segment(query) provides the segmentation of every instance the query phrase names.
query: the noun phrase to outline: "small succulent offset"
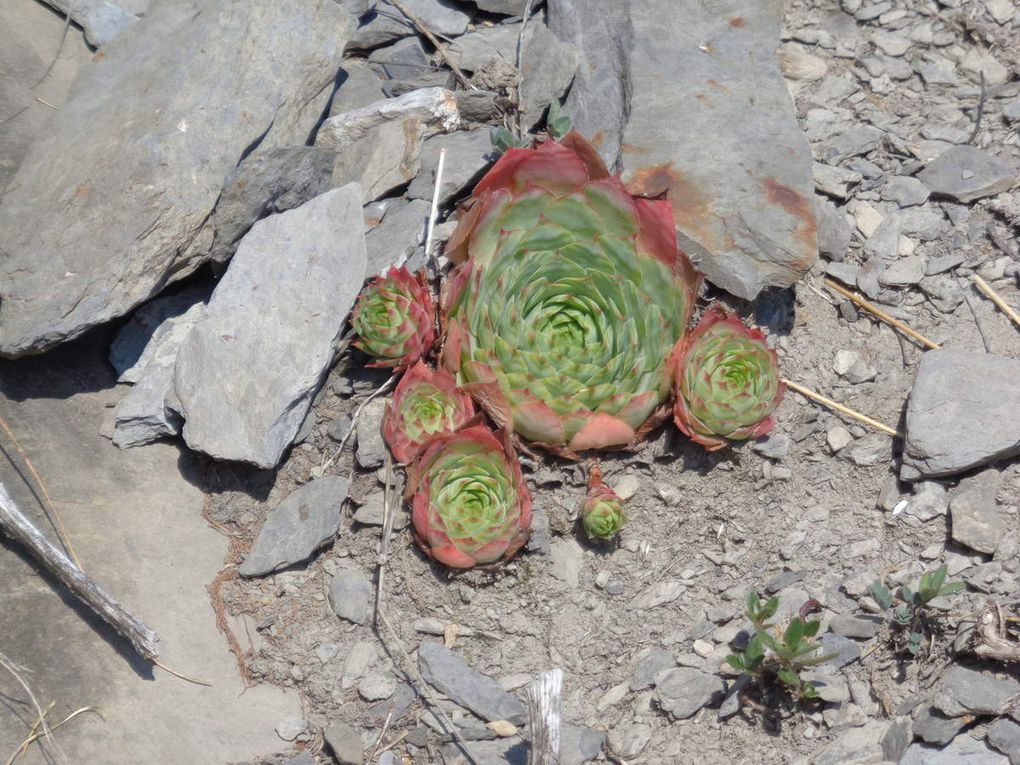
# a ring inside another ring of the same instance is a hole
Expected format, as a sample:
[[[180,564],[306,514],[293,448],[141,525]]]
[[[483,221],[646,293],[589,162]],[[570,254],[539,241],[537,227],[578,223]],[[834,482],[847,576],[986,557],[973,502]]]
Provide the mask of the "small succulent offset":
[[[589,540],[603,543],[612,541],[617,537],[627,519],[623,511],[623,501],[614,490],[603,482],[601,470],[596,464],[591,470],[588,489],[581,511],[581,524]]]
[[[892,608],[892,620],[897,633],[904,638],[901,645],[914,657],[924,648],[927,635],[932,632],[932,626],[930,622],[928,604],[937,597],[951,595],[959,592],[965,588],[964,582],[944,582],[949,568],[944,564],[933,572],[922,574],[916,591],[902,585],[894,596],[892,591],[880,581],[876,581],[869,587],[869,592],[879,606],[885,610]],[[900,604],[893,608],[894,600],[899,600]]]
[[[403,265],[381,275],[368,284],[359,298],[353,313],[352,326],[358,337],[354,345],[375,358],[369,366],[403,369],[413,364],[430,352],[435,341],[435,312],[431,295],[422,273],[413,274]]]
[[[519,462],[505,438],[501,439],[483,425],[471,425],[456,432],[438,437],[425,448],[409,469],[406,493],[412,504],[412,519],[416,541],[427,555],[448,566],[461,569],[492,563],[511,557],[529,538],[532,515],[531,499],[523,479]]]
[[[610,175],[593,147],[573,131],[559,141],[546,141],[535,149],[509,149],[479,183],[463,209],[457,228],[447,244],[446,256],[458,266],[451,276],[444,301],[445,344],[442,362],[498,425],[564,456],[576,456],[577,451],[627,445],[663,419],[673,380],[673,353],[688,324],[700,278],[677,245],[671,203],[632,197],[617,178]]]
[[[771,430],[774,423],[772,415],[784,395],[785,385],[780,379],[777,353],[767,346],[765,336],[760,330],[748,327],[735,315],[714,304],[707,311],[698,326],[683,342],[677,357],[675,423],[682,432],[711,452],[723,448],[729,440],[741,440],[761,437]]]
[[[392,401],[387,407],[382,424],[382,433],[396,460],[404,465],[410,463],[430,441],[439,436],[451,433],[463,426],[476,414],[472,399],[457,387],[454,378],[445,370],[433,370],[419,360],[403,376],[395,389]]]
[[[726,658],[727,663],[736,670],[758,679],[760,685],[764,687],[771,678],[776,678],[787,688],[801,698],[813,699],[818,697],[817,689],[811,683],[801,680],[799,673],[802,669],[819,664],[829,659],[831,655],[814,655],[822,646],[815,638],[821,625],[819,620],[807,619],[805,614],[816,601],[809,601],[801,610],[801,614],[792,617],[784,630],[774,629],[769,621],[775,614],[779,605],[779,598],[775,596],[764,602],[753,591],[746,600],[746,615],[753,625],[754,633],[744,650],[735,652]]]

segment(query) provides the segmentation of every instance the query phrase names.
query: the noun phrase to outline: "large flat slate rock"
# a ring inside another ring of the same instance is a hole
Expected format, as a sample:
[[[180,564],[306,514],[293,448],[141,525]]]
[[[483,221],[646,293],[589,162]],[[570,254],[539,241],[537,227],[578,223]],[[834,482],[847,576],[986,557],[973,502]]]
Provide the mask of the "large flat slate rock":
[[[302,144],[310,127],[297,117],[319,118],[306,105],[329,93],[353,21],[332,0],[290,0],[253,4],[199,0],[168,0],[158,3],[102,50],[104,55],[82,71],[69,98],[28,151],[0,207],[0,356],[13,357],[41,351],[124,313],[199,266],[208,255],[212,229],[205,225],[226,175],[272,126],[272,141]]]
[[[243,240],[209,302],[206,315],[186,337],[176,359],[175,390],[185,422],[183,434],[188,446],[216,458],[242,461],[268,468],[276,465],[297,434],[332,359],[344,322],[365,277],[366,251],[360,186],[351,184],[320,195],[298,208],[258,221]]]
[[[927,351],[921,361],[907,407],[905,442],[900,478],[908,481],[952,475],[1020,453],[1020,366],[1020,362],[991,354],[966,351],[952,348]]]
[[[580,72],[567,98],[567,111],[579,114],[578,126],[590,134],[611,163],[616,134],[621,137],[618,160],[625,182],[634,193],[651,196],[666,195],[674,207],[679,242],[713,283],[744,299],[752,299],[766,286],[790,287],[817,259],[817,236],[813,205],[812,158],[808,141],[801,131],[776,58],[783,15],[780,0],[634,0],[626,5],[628,18],[608,20],[619,8],[602,16],[601,4],[575,0],[549,0],[553,27],[582,48]],[[613,77],[629,83],[629,99],[605,84]]]

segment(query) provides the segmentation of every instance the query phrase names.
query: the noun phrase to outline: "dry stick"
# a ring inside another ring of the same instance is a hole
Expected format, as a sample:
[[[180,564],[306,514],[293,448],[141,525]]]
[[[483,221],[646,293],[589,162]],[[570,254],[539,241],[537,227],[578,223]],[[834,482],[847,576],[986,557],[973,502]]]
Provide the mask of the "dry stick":
[[[377,568],[376,594],[373,617],[373,624],[378,630],[378,620],[382,602],[385,567],[389,554],[389,546],[394,518],[391,508],[392,459],[388,449],[385,455],[384,482],[383,519],[382,534],[379,545],[379,550],[376,562]]]
[[[341,441],[333,455],[322,465],[323,472],[334,464],[339,457],[352,435],[356,430],[358,420],[364,408],[373,400],[389,391],[399,376],[399,373],[394,373],[376,390],[371,393],[357,408],[352,416],[352,420],[350,428]]]
[[[560,707],[563,673],[563,669],[555,668],[544,673],[528,687],[526,696],[531,742],[529,757],[529,765],[559,765],[561,748],[561,730]]]
[[[44,737],[46,734],[34,730],[22,743],[5,765],[12,765],[23,754],[27,752],[32,743]],[[105,718],[98,708],[87,706],[78,709],[67,715],[64,719],[53,725],[50,729],[52,732],[56,730],[80,715],[90,711],[98,715],[105,723]]]
[[[522,65],[524,37],[528,20],[531,14],[533,0],[527,0],[522,15],[522,23],[517,42],[516,57],[516,102],[517,112],[516,116],[517,138],[523,138],[524,134],[522,119],[523,117],[523,111],[521,107],[521,93],[523,85],[523,69]]]
[[[76,565],[81,569],[81,564],[67,536],[67,532],[60,515],[40,476],[36,470],[32,462],[22,448],[12,429],[4,418],[0,415],[0,426],[4,431],[28,469],[45,501],[43,509],[54,528],[61,545]]]
[[[895,438],[903,438],[903,434],[888,426],[834,401],[787,379],[782,379],[786,386],[806,397],[860,421]]]
[[[887,323],[918,341],[930,349],[938,349],[940,346],[858,295],[827,278],[824,282],[826,286]]]
[[[1020,328],[1020,315],[1004,301],[992,287],[981,277],[975,274],[972,279],[976,285],[986,296],[990,298],[997,307],[1004,313]]]
[[[470,82],[464,73],[454,61],[448,55],[443,44],[430,29],[398,0],[386,0],[399,10],[430,42],[436,49],[441,58],[451,70],[458,81],[463,87],[473,90],[479,89]]]
[[[126,612],[122,606],[103,590],[62,552],[49,542],[20,511],[0,481],[0,529],[11,538],[25,546],[38,562],[120,634],[129,641],[139,654],[149,660],[154,660],[159,654],[159,636],[144,624]]]
[[[8,671],[25,691],[36,710],[37,714],[37,718],[43,729],[43,735],[48,738],[52,738],[52,732],[45,720],[45,713],[28,684],[21,676],[17,670],[17,668],[4,654],[0,653],[0,666]],[[17,751],[7,762],[8,765],[18,756]],[[66,757],[54,741],[54,745],[59,753],[66,759]],[[0,485],[0,491],[4,491],[1,483]],[[35,730],[37,726],[33,726],[33,731]]]

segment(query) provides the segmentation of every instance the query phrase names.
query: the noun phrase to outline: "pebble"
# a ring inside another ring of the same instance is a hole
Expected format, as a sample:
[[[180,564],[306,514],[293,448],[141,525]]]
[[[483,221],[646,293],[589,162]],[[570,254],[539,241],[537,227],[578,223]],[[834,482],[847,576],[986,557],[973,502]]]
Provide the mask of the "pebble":
[[[655,584],[634,600],[632,607],[636,610],[648,610],[676,601],[686,590],[685,584],[675,579],[666,579]]]
[[[885,286],[896,287],[912,286],[920,282],[926,275],[927,262],[923,255],[912,255],[898,260],[881,273],[879,277],[879,283]]]
[[[986,739],[990,745],[1009,757],[1011,765],[1020,765],[1020,725],[1006,718],[1001,718],[990,726],[987,732]]]
[[[996,501],[996,495],[1002,480],[999,470],[992,468],[962,480],[954,493],[949,505],[953,540],[971,549],[984,553],[991,554],[995,552],[1006,530],[1006,523]]]
[[[487,722],[504,720],[517,724],[525,719],[525,709],[523,704],[501,688],[495,679],[471,669],[459,655],[436,641],[424,641],[418,648],[419,664],[422,676],[427,683],[443,693],[456,703],[470,710]]]
[[[828,430],[826,436],[826,440],[830,449],[834,454],[853,442],[853,437],[846,428],[841,425],[837,425]]]
[[[327,745],[340,765],[362,765],[364,761],[363,742],[359,733],[351,726],[343,722],[336,722],[326,728],[323,735]]]
[[[396,687],[396,680],[390,672],[373,671],[364,677],[358,686],[358,694],[367,701],[378,701],[389,698],[394,694]]]
[[[373,596],[372,585],[364,572],[357,568],[348,568],[340,571],[331,579],[328,589],[328,598],[330,606],[337,616],[355,624],[364,624],[372,614],[373,606]]]
[[[721,700],[723,692],[723,683],[720,677],[687,667],[674,667],[663,671],[656,676],[654,697],[659,706],[675,719],[684,719],[690,717],[707,704],[715,700]]]
[[[868,467],[877,465],[887,461],[891,458],[892,450],[892,441],[886,434],[875,432],[864,436],[840,451],[840,456],[849,460],[858,467]]]
[[[752,450],[768,458],[776,460],[782,460],[788,455],[793,443],[790,437],[781,433],[774,433],[764,439],[752,444]]]
[[[967,145],[958,145],[948,149],[927,165],[917,176],[935,195],[949,197],[965,203],[1007,190],[1016,183],[1016,170],[1002,160],[980,149]]]
[[[857,639],[869,639],[875,636],[881,628],[884,622],[880,617],[860,616],[834,615],[830,621],[829,628],[833,633]]]
[[[350,414],[342,414],[335,417],[329,424],[327,428],[327,436],[336,442],[342,441],[351,430],[353,420]]]
[[[871,40],[874,44],[885,53],[890,56],[903,56],[911,46],[910,40],[895,34],[883,31],[877,31],[872,34]]]
[[[382,526],[384,521],[384,494],[380,492],[368,496],[363,503],[355,512],[353,518],[355,522],[363,525]],[[397,506],[390,509],[393,516],[393,529],[398,531],[406,527],[410,521],[410,516],[403,507]]]
[[[386,399],[375,399],[367,404],[361,412],[356,428],[357,432],[357,442],[356,459],[359,466],[364,469],[373,469],[382,465],[385,457],[386,447],[381,431],[381,424],[387,403]]]
[[[341,688],[346,689],[354,687],[360,679],[368,673],[379,657],[374,643],[360,640],[353,645],[345,661],[341,679]]]
[[[274,730],[281,739],[288,742],[293,741],[299,737],[305,730],[307,726],[306,720],[302,718],[287,718],[276,725]]]
[[[942,678],[933,702],[934,707],[949,717],[960,717],[966,715],[996,715],[1001,713],[1010,699],[1016,694],[1020,693],[1020,679],[1005,673],[999,676],[987,671],[982,671],[959,665],[952,665]]]
[[[944,748],[939,751],[918,743],[911,744],[900,760],[898,765],[1008,765],[1008,758],[999,756],[982,741],[976,739],[967,732],[956,737]]]
[[[882,199],[894,202],[901,207],[908,207],[922,204],[927,201],[930,191],[924,183],[916,178],[907,176],[893,176],[881,188]]]
[[[863,235],[868,238],[875,233],[885,218],[882,214],[866,201],[855,200],[846,206],[853,217],[858,230]]]
[[[850,697],[849,688],[846,681],[841,675],[818,670],[806,670],[801,672],[800,676],[803,681],[812,683],[816,688],[821,699],[827,702],[840,704],[849,701]]]
[[[626,760],[636,758],[645,748],[651,739],[654,729],[650,724],[637,722],[630,724],[618,726],[610,731],[608,737],[610,748],[617,756]]]
[[[636,495],[641,486],[642,482],[640,478],[636,475],[627,473],[617,478],[613,489],[621,499],[625,501],[630,499]]]
[[[638,661],[630,678],[630,690],[634,692],[646,689],[655,684],[656,678],[661,672],[676,665],[673,654],[661,648],[654,647],[642,652],[641,657]]]
[[[820,638],[822,645],[818,655],[834,654],[821,666],[829,666],[835,669],[840,669],[860,657],[861,653],[860,649],[854,641],[843,636],[827,633]]]

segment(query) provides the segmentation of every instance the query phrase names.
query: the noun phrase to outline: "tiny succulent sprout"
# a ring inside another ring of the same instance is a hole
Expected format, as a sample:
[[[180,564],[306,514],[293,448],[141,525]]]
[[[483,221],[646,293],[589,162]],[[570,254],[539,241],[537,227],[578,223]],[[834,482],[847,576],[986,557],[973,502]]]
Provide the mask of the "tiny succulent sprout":
[[[375,278],[363,291],[353,312],[352,326],[358,337],[354,345],[375,359],[369,366],[405,369],[429,353],[435,341],[435,311],[430,291],[421,273],[413,274],[403,266]]]
[[[626,521],[626,517],[623,511],[623,501],[614,490],[603,482],[601,470],[598,465],[594,465],[591,470],[587,494],[582,507],[581,524],[589,541],[607,543],[616,538]]]
[[[937,570],[921,575],[916,591],[905,585],[898,588],[894,595],[892,590],[877,579],[869,588],[869,593],[882,610],[891,610],[891,615],[894,635],[899,642],[899,647],[914,656],[922,652],[930,635],[939,630],[931,617],[929,603],[936,598],[948,596],[960,592],[966,585],[962,582],[945,582],[949,567],[943,563]]]
[[[695,330],[678,344],[674,420],[683,433],[710,451],[721,449],[731,440],[755,439],[765,435],[774,427],[773,414],[785,393],[785,385],[780,379],[777,353],[766,344],[766,337],[759,329],[747,327],[736,315],[714,304],[707,311]]]
[[[476,412],[469,396],[458,388],[452,375],[443,370],[433,370],[419,360],[403,376],[395,389],[392,401],[387,407],[382,426],[383,435],[396,460],[404,465],[410,463],[430,441],[439,436],[453,432],[467,423]]]
[[[512,557],[529,538],[532,515],[531,499],[524,482],[520,465],[504,434],[499,437],[482,424],[475,424],[437,438],[427,445],[409,469],[406,493],[412,504],[412,520],[416,542],[428,556],[450,567],[465,568],[494,563]]]

